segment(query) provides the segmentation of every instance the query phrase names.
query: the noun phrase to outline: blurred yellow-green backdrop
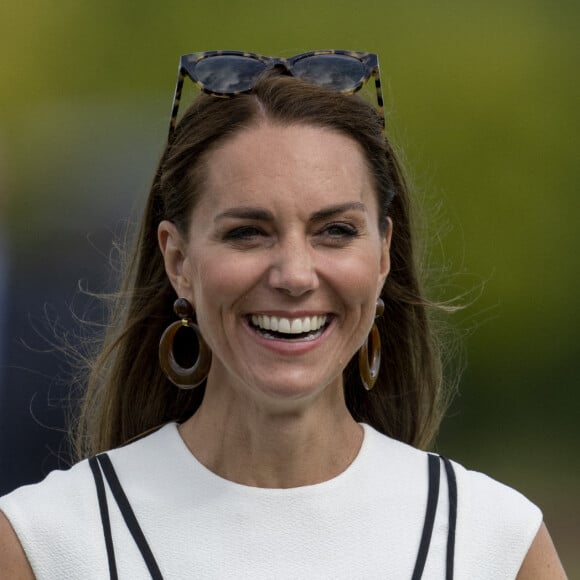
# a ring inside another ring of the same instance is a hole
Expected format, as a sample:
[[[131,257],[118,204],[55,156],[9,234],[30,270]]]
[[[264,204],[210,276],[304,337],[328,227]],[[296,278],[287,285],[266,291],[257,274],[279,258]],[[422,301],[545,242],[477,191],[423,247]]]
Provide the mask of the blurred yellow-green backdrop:
[[[63,305],[74,308],[77,279],[98,291],[108,288],[107,260],[109,235],[119,233],[141,204],[164,140],[179,55],[193,51],[227,48],[284,56],[315,48],[345,48],[377,52],[380,56],[389,130],[403,152],[416,189],[429,211],[434,265],[449,276],[441,292],[446,297],[473,289],[469,298],[482,294],[454,320],[464,337],[468,366],[438,444],[439,450],[518,489],[540,504],[569,573],[580,575],[580,531],[579,388],[577,329],[580,325],[579,286],[580,82],[579,3],[568,0],[498,0],[471,2],[420,0],[392,1],[297,0],[293,2],[221,0],[198,2],[35,0],[28,2],[3,2],[0,7],[0,214],[9,266],[2,275],[8,291],[21,283],[24,316],[4,334],[12,345],[25,324],[34,324]],[[22,363],[7,359],[1,364],[34,374],[40,346],[29,350]],[[54,379],[39,372],[50,386]]]

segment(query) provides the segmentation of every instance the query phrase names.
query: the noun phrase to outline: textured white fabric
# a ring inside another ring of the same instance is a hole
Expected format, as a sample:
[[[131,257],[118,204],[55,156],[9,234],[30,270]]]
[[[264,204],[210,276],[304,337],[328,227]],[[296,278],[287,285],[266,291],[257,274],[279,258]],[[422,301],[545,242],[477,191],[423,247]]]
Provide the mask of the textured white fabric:
[[[206,579],[248,578],[270,580],[292,578],[373,579],[377,578],[410,579],[415,562],[425,515],[428,481],[427,454],[388,438],[365,425],[364,443],[355,461],[339,476],[322,484],[288,489],[265,489],[238,485],[216,476],[192,457],[173,423],[146,438],[108,453],[162,572],[167,579],[201,578]],[[107,559],[93,476],[86,460],[67,471],[53,472],[40,484],[24,487],[0,499],[0,509],[7,515],[20,539],[38,579],[108,579]],[[486,477],[455,464],[459,494],[455,572],[455,579],[514,579],[542,520],[540,510],[517,492]],[[144,564],[107,487],[119,577],[125,579],[150,578]],[[448,521],[447,482],[442,468],[440,496],[432,542],[423,578],[443,580]]]

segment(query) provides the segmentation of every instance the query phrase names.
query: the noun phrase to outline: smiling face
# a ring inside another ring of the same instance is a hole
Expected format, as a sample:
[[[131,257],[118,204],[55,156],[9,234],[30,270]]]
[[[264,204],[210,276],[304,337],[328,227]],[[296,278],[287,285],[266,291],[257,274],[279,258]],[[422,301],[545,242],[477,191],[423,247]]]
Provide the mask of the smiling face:
[[[328,129],[304,125],[283,126],[264,121],[238,133],[206,156],[206,184],[191,217],[188,238],[183,239],[171,222],[162,222],[158,232],[168,275],[178,295],[187,298],[195,308],[199,327],[213,354],[208,389],[216,385],[263,401],[277,402],[305,400],[320,393],[342,387],[342,371],[368,335],[375,313],[375,304],[389,270],[388,246],[390,234],[385,238],[379,231],[377,201],[370,173],[358,143],[346,136]]]

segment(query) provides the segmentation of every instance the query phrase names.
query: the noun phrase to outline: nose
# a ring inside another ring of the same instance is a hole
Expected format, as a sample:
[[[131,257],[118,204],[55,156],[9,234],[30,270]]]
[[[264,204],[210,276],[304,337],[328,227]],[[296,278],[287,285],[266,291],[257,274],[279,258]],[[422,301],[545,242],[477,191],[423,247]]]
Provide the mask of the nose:
[[[312,248],[307,240],[298,240],[294,239],[281,243],[277,246],[269,273],[269,284],[273,288],[295,297],[301,296],[316,289],[319,285],[319,281]]]

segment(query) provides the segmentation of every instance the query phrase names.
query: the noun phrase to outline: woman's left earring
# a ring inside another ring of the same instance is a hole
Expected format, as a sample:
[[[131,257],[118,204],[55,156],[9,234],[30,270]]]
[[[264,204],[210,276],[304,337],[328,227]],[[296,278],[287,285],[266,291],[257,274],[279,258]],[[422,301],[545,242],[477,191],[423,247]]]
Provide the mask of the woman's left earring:
[[[365,389],[369,391],[373,388],[377,380],[379,374],[381,359],[381,344],[379,332],[375,322],[373,324],[369,336],[359,351],[359,370],[361,381]],[[380,317],[384,312],[384,303],[382,299],[378,297],[376,305],[375,319]],[[369,340],[370,344],[371,360],[369,365]]]
[[[180,388],[187,390],[195,388],[207,378],[211,364],[211,351],[205,342],[197,325],[193,322],[194,310],[190,303],[184,298],[178,298],[174,304],[174,312],[180,319],[167,327],[160,340],[159,349],[159,361],[162,369],[170,381]],[[174,342],[176,334],[183,327],[188,327],[195,332],[198,344],[198,357],[193,366],[188,368],[180,366],[174,355]]]

